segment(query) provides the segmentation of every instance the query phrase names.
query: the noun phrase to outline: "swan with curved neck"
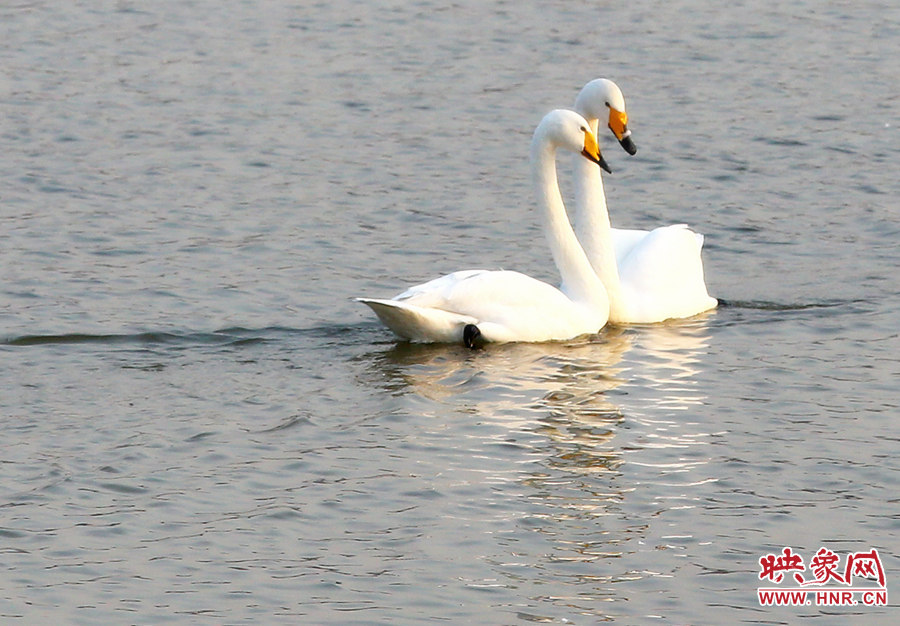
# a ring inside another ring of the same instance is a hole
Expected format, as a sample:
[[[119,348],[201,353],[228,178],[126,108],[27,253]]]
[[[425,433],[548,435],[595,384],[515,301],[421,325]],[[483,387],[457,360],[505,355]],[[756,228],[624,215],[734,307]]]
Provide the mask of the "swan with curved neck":
[[[557,288],[517,272],[498,270],[465,270],[456,272],[413,287],[391,299],[356,299],[370,307],[384,324],[402,339],[424,342],[462,342],[471,347],[483,342],[544,341],[569,339],[579,335],[598,332],[608,321],[609,303],[604,286],[594,271],[568,220],[557,181],[556,154],[560,147],[574,152],[593,167],[607,167],[588,123],[579,114],[566,110],[555,110],[545,116],[534,132],[530,154],[535,192],[542,213],[544,229],[553,257],[562,277],[562,287]]]
[[[588,169],[577,162],[574,184],[576,206],[575,229],[586,254],[608,292],[611,323],[652,323],[672,319],[689,317],[716,307],[717,301],[707,294],[701,257],[702,236],[690,230],[684,224],[660,227],[650,231],[611,229],[601,174],[596,167]],[[576,99],[575,108],[590,124],[593,132],[597,133],[600,119],[608,119],[608,126],[625,149],[632,155],[636,150],[627,127],[627,116],[624,97],[616,84],[606,79],[597,79],[584,86]]]

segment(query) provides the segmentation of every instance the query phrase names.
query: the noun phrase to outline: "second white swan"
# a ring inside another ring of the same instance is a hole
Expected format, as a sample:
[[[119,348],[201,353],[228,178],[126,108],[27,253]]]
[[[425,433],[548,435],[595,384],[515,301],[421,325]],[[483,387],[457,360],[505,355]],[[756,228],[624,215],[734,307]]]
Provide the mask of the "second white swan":
[[[568,220],[557,181],[556,152],[560,147],[580,154],[590,166],[608,168],[600,153],[595,136],[586,121],[574,111],[554,110],[545,116],[534,132],[530,153],[536,196],[542,211],[545,232],[556,264],[562,277],[562,285],[559,289],[515,271],[465,270],[456,272],[413,287],[391,299],[357,298],[372,309],[383,323],[401,338],[423,342],[462,342],[471,348],[483,342],[544,341],[569,339],[579,335],[598,332],[607,322],[609,307],[606,291],[581,247]]]
[[[650,231],[612,229],[600,171],[576,162],[575,187],[576,210],[575,230],[588,258],[607,289],[610,305],[609,322],[614,323],[652,323],[672,319],[689,317],[716,307],[718,302],[707,293],[701,256],[703,236],[690,230],[683,224],[660,227]],[[597,79],[585,85],[576,99],[575,108],[590,123],[594,134],[598,132],[598,119],[607,118],[609,128],[627,151],[634,155],[635,148],[628,130],[624,96],[616,84],[606,79]]]

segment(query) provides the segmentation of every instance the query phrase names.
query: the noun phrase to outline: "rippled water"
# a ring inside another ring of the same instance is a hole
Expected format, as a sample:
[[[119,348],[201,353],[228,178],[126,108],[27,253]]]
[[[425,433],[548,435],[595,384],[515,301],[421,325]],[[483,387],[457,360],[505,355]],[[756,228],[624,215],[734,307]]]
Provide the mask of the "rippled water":
[[[882,556],[889,590],[897,594],[900,328],[898,135],[900,8],[889,2],[754,2],[719,8],[696,2],[568,3],[262,3],[18,3],[0,8],[2,148],[0,152],[0,435],[0,617],[27,623],[533,623],[789,623],[815,617],[830,623],[894,623],[896,600],[888,607],[759,607],[759,557],[788,545],[808,559],[822,545],[842,555],[875,547]],[[390,295],[415,282],[464,267],[506,267],[556,282],[530,195],[526,157],[531,130],[547,109],[570,105],[581,84],[600,75],[615,79],[625,92],[639,153],[634,159],[606,141],[607,189],[614,224],[630,228],[685,221],[704,234],[709,291],[727,304],[710,315],[678,323],[605,329],[600,335],[560,344],[492,346],[482,351],[398,343],[351,296]]]

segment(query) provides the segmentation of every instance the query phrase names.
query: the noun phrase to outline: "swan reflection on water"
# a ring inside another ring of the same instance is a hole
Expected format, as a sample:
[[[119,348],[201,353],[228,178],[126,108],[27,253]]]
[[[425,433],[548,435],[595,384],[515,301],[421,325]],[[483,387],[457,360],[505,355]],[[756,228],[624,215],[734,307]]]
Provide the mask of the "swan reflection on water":
[[[693,484],[709,480],[704,468],[706,453],[698,445],[710,441],[691,412],[705,401],[699,380],[709,339],[706,317],[650,326],[610,327],[598,335],[560,343],[498,345],[474,352],[461,347],[401,343],[362,357],[364,383],[384,390],[396,404],[389,413],[403,423],[388,425],[396,438],[398,456],[414,450],[414,471],[447,499],[425,503],[432,513],[453,521],[454,531],[478,546],[469,558],[489,564],[491,579],[468,582],[513,588],[539,605],[558,602],[544,597],[547,584],[579,584],[579,601],[589,608],[599,602],[626,600],[621,582],[672,574],[651,572],[656,547],[680,540],[659,538],[672,532],[662,521],[668,511],[697,505]]]
[[[550,463],[573,471],[590,472],[615,469],[621,462],[621,452],[613,443],[619,427],[625,420],[637,420],[651,428],[704,403],[705,397],[694,378],[700,370],[709,339],[706,314],[691,319],[644,326],[606,327],[600,334],[563,342],[489,345],[486,349],[474,352],[460,346],[396,343],[386,350],[365,355],[367,384],[375,385],[408,402],[410,412],[431,416],[476,415],[484,423],[503,426],[507,432],[538,433],[557,446],[567,448],[552,455]],[[663,445],[659,433],[650,433],[650,445]],[[683,445],[676,437],[669,445]]]

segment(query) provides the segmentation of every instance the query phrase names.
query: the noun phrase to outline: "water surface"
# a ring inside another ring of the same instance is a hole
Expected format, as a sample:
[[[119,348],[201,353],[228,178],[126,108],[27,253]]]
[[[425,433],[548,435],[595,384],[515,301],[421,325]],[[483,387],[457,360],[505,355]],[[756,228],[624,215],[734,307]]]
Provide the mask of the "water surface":
[[[900,10],[888,2],[753,2],[717,9],[686,1],[526,6],[483,3],[162,3],[21,3],[0,9],[4,117],[0,158],[0,426],[4,442],[0,486],[0,615],[9,622],[134,623],[659,623],[893,623],[890,607],[759,607],[759,557],[788,545],[808,559],[823,545],[840,554],[877,548],[892,591],[898,568],[897,378],[900,373],[897,196]],[[625,92],[639,153],[632,159],[604,136],[607,193],[615,226],[645,228],[684,221],[705,235],[707,285],[729,305],[690,321],[618,328],[559,344],[492,346],[483,351],[397,343],[352,296],[394,294],[409,284],[465,267],[502,267],[557,281],[531,200],[526,157],[531,130],[547,109],[570,105],[581,84],[600,75],[615,79]]]

